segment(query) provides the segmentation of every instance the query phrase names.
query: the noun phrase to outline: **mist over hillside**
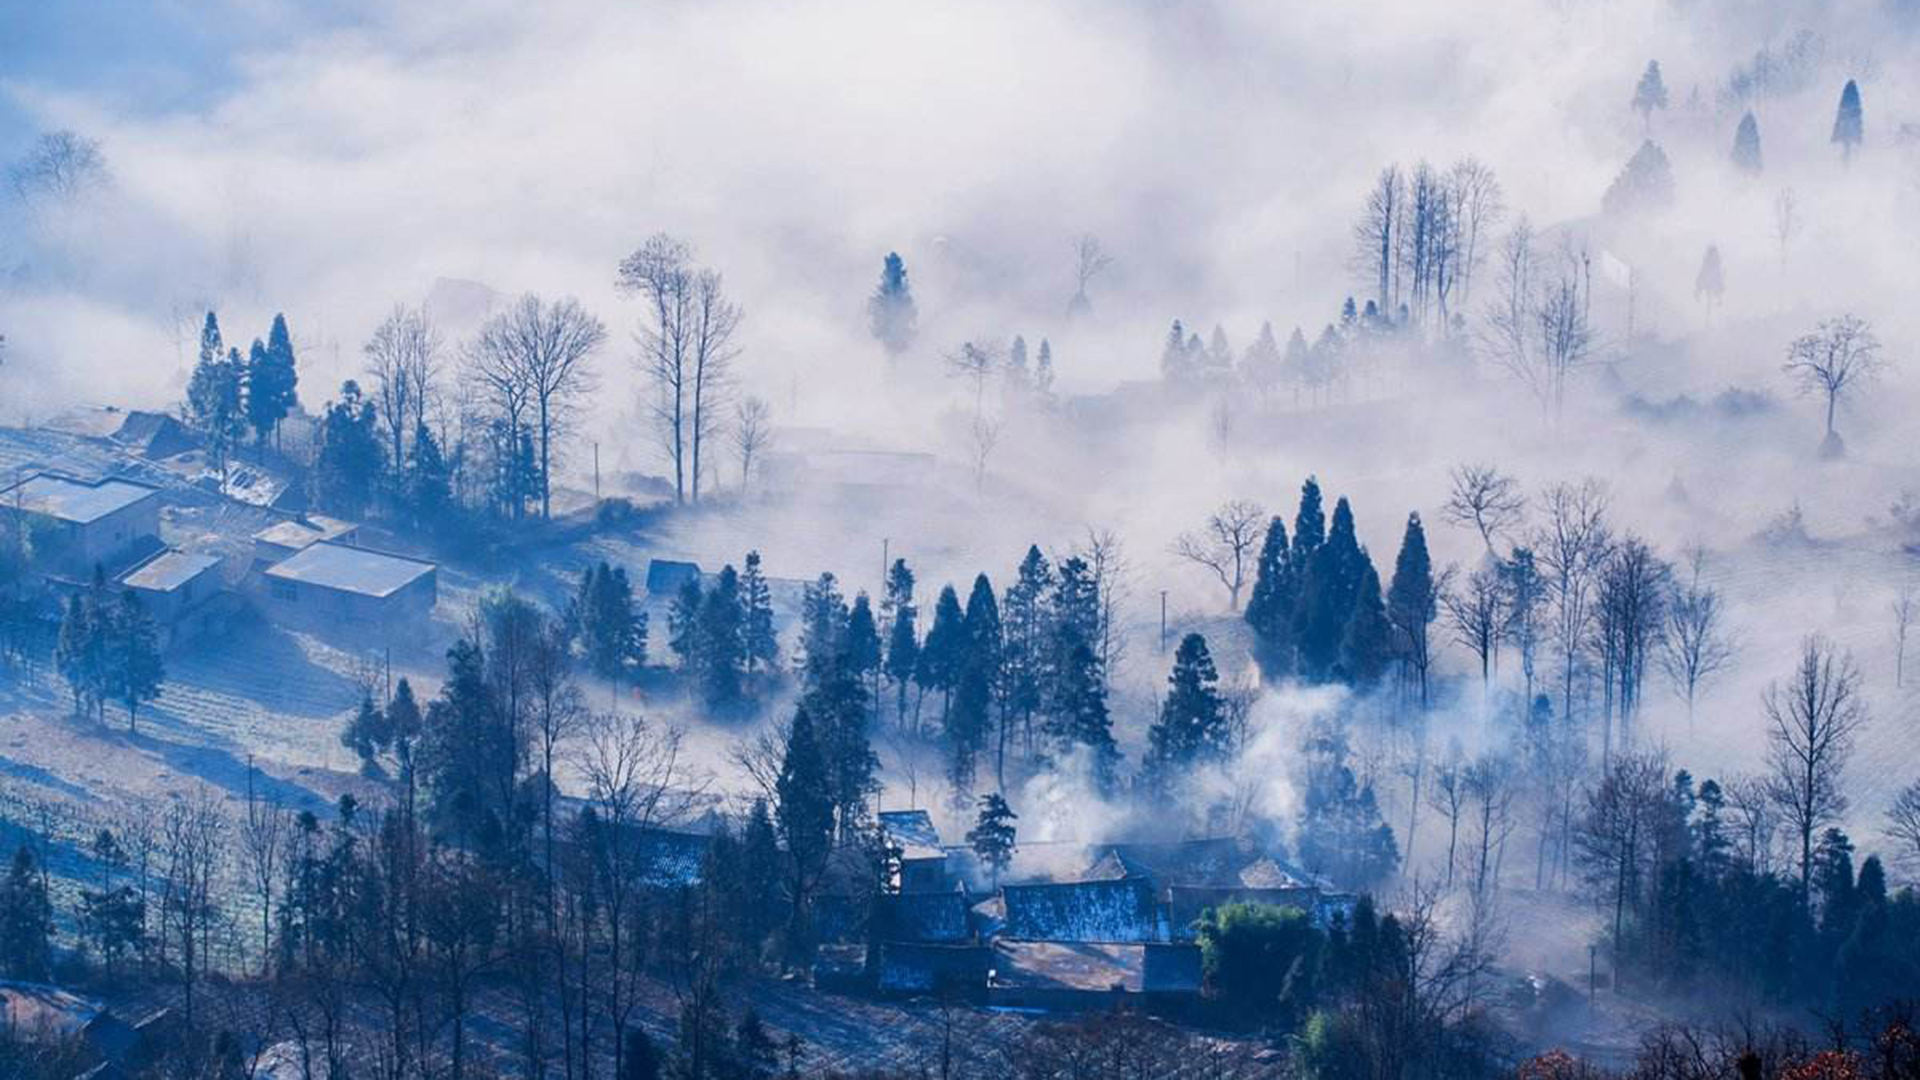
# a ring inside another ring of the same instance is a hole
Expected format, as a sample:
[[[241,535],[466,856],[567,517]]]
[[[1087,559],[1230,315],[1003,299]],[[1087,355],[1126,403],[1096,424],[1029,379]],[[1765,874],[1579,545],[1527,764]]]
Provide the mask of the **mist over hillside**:
[[[1754,1080],[1812,1061],[1812,1016],[1847,1016],[1861,1056],[1920,980],[1920,641],[1920,381],[1911,286],[1920,212],[1920,21],[1909,3],[1521,0],[1385,6],[1040,2],[373,3],[80,4],[0,14],[0,730],[0,845],[25,852],[0,894],[0,1009],[42,1009],[78,1034],[93,1017],[170,1009],[185,1032],[153,1060],[203,1062],[221,1037],[257,1069],[323,1049],[334,1075],[1183,1075],[1203,1049],[1231,1076],[1535,1076],[1559,1067],[1655,1070],[1652,1032],[1758,1016],[1769,1033],[1721,1034],[1705,1073]],[[418,931],[405,904],[456,895],[469,925]],[[1123,1041],[1142,1056],[1076,1074],[1062,1060]],[[1390,1032],[1363,1003],[1396,992],[1421,1020]],[[379,934],[404,936],[417,971],[365,959]]]

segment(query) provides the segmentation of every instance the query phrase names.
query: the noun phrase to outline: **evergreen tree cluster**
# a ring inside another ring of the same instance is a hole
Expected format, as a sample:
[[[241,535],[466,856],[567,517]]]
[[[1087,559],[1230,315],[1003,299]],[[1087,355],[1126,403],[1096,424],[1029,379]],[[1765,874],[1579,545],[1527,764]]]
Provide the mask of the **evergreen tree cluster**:
[[[1268,681],[1291,676],[1309,683],[1341,683],[1363,688],[1377,686],[1392,666],[1399,665],[1419,687],[1424,701],[1429,628],[1437,613],[1438,591],[1418,514],[1410,517],[1390,590],[1385,593],[1367,550],[1358,542],[1351,508],[1344,496],[1337,500],[1329,523],[1317,479],[1309,477],[1303,485],[1291,535],[1279,515],[1269,523],[1256,568],[1254,589],[1244,616],[1254,634],[1254,657]]]
[[[135,729],[139,707],[157,698],[166,674],[157,626],[133,590],[111,590],[97,567],[90,586],[71,595],[64,610],[55,647],[55,667],[68,685],[76,713],[92,713],[104,721],[107,703],[117,703],[126,710],[129,730]]]
[[[707,586],[698,578],[688,578],[671,602],[668,617],[669,647],[693,697],[716,715],[733,716],[759,702],[776,672],[778,644],[774,629],[771,595],[758,552],[747,553],[744,574],[727,563]],[[634,613],[624,574],[610,571],[603,574],[601,606],[609,615],[594,625],[603,642],[599,648],[612,649],[613,636],[624,634],[628,644],[624,666],[630,670],[645,663],[645,613]],[[620,616],[623,587],[628,616]],[[579,605],[585,611],[585,582]]]
[[[215,312],[209,311],[204,321],[197,361],[188,379],[187,406],[189,419],[206,440],[210,458],[225,475],[230,457],[250,429],[261,446],[278,434],[281,422],[297,408],[298,363],[284,316],[276,313],[265,342],[255,338],[245,359],[237,348],[225,344]]]

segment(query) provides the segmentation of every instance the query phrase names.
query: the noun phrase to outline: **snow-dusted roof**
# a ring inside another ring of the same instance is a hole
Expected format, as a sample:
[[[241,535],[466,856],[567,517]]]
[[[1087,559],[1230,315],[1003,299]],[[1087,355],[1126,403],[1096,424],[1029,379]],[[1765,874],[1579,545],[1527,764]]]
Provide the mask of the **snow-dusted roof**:
[[[902,850],[902,859],[944,859],[946,854],[941,845],[941,839],[928,811],[921,809],[899,811],[882,811],[877,816],[879,824],[890,840]]]
[[[290,549],[298,550],[318,541],[335,540],[354,531],[357,526],[353,523],[316,515],[308,515],[275,523],[254,534],[254,539]]]
[[[436,570],[432,563],[330,541],[318,541],[264,571],[265,576],[375,597],[388,596]]]
[[[194,579],[221,561],[215,556],[172,549],[163,549],[124,573],[118,579],[123,586],[158,592],[168,592]]]
[[[1159,938],[1157,910],[1151,883],[1140,879],[1109,880],[1003,886],[1006,919],[1001,934],[1008,939],[1039,941],[1095,942],[1145,942]]]
[[[115,478],[86,481],[42,472],[0,492],[0,504],[78,524],[92,523],[158,494],[158,489],[148,485]]]

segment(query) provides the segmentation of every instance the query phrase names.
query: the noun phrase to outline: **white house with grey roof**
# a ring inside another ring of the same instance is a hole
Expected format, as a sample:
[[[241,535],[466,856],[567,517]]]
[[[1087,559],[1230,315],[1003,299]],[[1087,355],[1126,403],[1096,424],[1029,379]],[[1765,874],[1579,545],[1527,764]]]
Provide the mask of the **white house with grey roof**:
[[[170,645],[212,627],[231,606],[230,596],[222,605],[213,602],[227,596],[221,558],[216,555],[165,548],[147,557],[121,574],[115,584],[136,595],[161,629],[164,643]]]
[[[0,491],[0,512],[24,518],[33,534],[37,557],[50,569],[82,576],[98,564],[111,571],[159,544],[160,491],[156,487],[120,478],[84,480],[44,471],[28,477]]]
[[[282,623],[332,631],[399,629],[430,614],[437,600],[437,568],[434,563],[330,540],[321,540],[311,544],[260,572],[262,601],[270,615]]]

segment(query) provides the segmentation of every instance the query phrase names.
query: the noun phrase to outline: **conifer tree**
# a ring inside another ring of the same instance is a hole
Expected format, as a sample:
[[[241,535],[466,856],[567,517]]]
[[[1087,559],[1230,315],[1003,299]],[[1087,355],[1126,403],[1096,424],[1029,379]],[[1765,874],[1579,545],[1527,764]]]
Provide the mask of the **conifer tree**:
[[[101,609],[97,589],[89,593],[76,593],[70,597],[58,633],[55,652],[55,667],[70,689],[76,715],[95,713],[107,694],[107,660],[105,641],[104,613]]]
[[[1293,665],[1293,625],[1299,590],[1283,517],[1276,515],[1269,522],[1256,566],[1255,583],[1244,616],[1254,635],[1253,656],[1264,676],[1271,681],[1290,673]]]
[[[691,686],[696,681],[700,656],[698,645],[699,612],[705,595],[698,579],[691,577],[680,586],[668,607],[668,646],[675,658],[678,670],[689,678]]]
[[[1323,681],[1333,676],[1333,670],[1340,657],[1340,646],[1359,591],[1367,558],[1358,545],[1349,502],[1343,497],[1337,501],[1325,541],[1310,551],[1302,580],[1300,609],[1296,621],[1297,655],[1300,672],[1306,679]],[[1296,552],[1303,531],[1296,528]]]
[[[1263,395],[1271,393],[1281,385],[1284,377],[1284,359],[1270,321],[1264,322],[1255,340],[1246,350],[1240,361],[1240,371],[1247,384]]]
[[[647,615],[637,607],[630,582],[624,568],[616,568],[603,561],[585,571],[568,613],[569,630],[575,635],[591,672],[618,685],[644,665],[646,655]]]
[[[209,458],[224,480],[227,475],[229,457],[244,435],[247,425],[245,406],[245,368],[237,349],[225,350],[215,314],[209,310],[203,329],[199,358],[191,374],[187,390],[187,403],[190,420],[205,438]]]
[[[1710,318],[1713,310],[1721,300],[1725,288],[1721,257],[1716,245],[1708,245],[1694,284],[1696,299],[1704,302]]]
[[[1014,824],[1018,816],[1009,806],[1002,795],[996,792],[981,796],[975,827],[966,834],[967,842],[978,857],[989,869],[992,888],[997,889],[1000,878],[1010,864],[1015,850],[1017,833]]]
[[[1226,709],[1217,688],[1218,674],[1205,638],[1197,633],[1188,633],[1179,644],[1168,680],[1168,691],[1158,718],[1149,731],[1149,756],[1145,764],[1146,780],[1152,791],[1169,792],[1190,767],[1202,763],[1223,760],[1230,748]]]
[[[406,480],[405,502],[415,526],[431,533],[444,526],[453,507],[452,476],[437,440],[425,422],[416,425],[413,441],[408,450],[409,459]]]
[[[849,612],[843,649],[844,661],[853,677],[866,685],[870,697],[877,709],[883,653],[882,645],[868,595],[862,591],[857,594]]]
[[[1296,326],[1290,334],[1282,362],[1282,381],[1293,388],[1294,405],[1298,408],[1301,391],[1310,384],[1310,371],[1312,364],[1312,350],[1300,327]]]
[[[835,823],[835,809],[829,794],[829,774],[812,722],[804,706],[796,711],[788,735],[775,785],[774,817],[788,861],[789,881],[787,892],[791,903],[789,932],[796,947],[801,941],[812,887],[825,867],[831,849]]]
[[[1161,373],[1164,380],[1170,383],[1181,383],[1191,380],[1193,373],[1187,333],[1180,320],[1174,319],[1164,345],[1161,360]]]
[[[135,730],[137,713],[140,706],[157,698],[165,676],[165,668],[156,625],[135,592],[127,590],[121,592],[119,601],[108,618],[106,650],[108,691],[126,708],[129,731]]]
[[[953,691],[953,705],[947,718],[946,733],[950,758],[950,777],[956,799],[971,798],[976,757],[985,744],[1000,683],[1002,648],[1002,627],[993,587],[985,574],[978,574],[966,605],[962,629],[959,660]],[[997,776],[1004,786],[1004,759],[1002,755]]]
[[[1763,158],[1757,120],[1750,110],[1744,113],[1737,127],[1731,153],[1731,160],[1739,170],[1750,175],[1759,175],[1763,170]]]
[[[847,605],[832,573],[823,573],[804,589],[800,619],[800,648],[794,660],[807,686],[813,686],[837,659],[843,649],[848,612]]]
[[[1633,109],[1641,114],[1643,119],[1643,129],[1650,129],[1650,118],[1653,111],[1666,108],[1668,104],[1668,95],[1658,60],[1650,60],[1637,84],[1632,103]]]
[[[52,909],[45,878],[32,849],[23,844],[16,849],[6,879],[0,885],[0,972],[10,979],[28,982],[45,982],[51,974]]]
[[[1421,707],[1426,708],[1429,702],[1429,678],[1433,649],[1431,627],[1438,615],[1440,590],[1435,578],[1420,516],[1414,511],[1409,516],[1385,605],[1385,615],[1391,626],[1390,654],[1400,660],[1408,683],[1416,689]],[[1359,626],[1362,641],[1370,637],[1372,627]],[[1362,583],[1362,599],[1364,604],[1367,585]],[[1371,585],[1377,596],[1377,575]]]
[[[744,612],[742,632],[744,657],[749,674],[762,670],[777,671],[779,649],[770,588],[762,568],[761,555],[756,551],[749,551],[745,557],[741,583],[741,593]]]
[[[1326,525],[1322,507],[1322,495],[1316,478],[1310,476],[1303,484],[1298,509],[1294,521],[1292,555],[1296,568],[1304,569],[1304,563],[1313,556],[1326,537]]]
[[[741,680],[744,664],[742,627],[744,620],[737,572],[729,563],[716,575],[714,586],[698,602],[694,645],[700,655],[696,666],[699,673],[701,698],[709,709],[724,713],[737,707],[741,699]]]
[[[896,253],[890,252],[885,258],[880,282],[868,303],[869,328],[872,335],[892,357],[897,358],[908,350],[917,334],[917,309],[911,291],[903,259]]]
[[[340,400],[326,405],[321,426],[321,447],[313,468],[311,481],[319,504],[350,519],[360,517],[372,502],[374,491],[385,471],[384,447],[377,430],[374,403],[364,399],[357,383],[348,379],[341,387]]]
[[[1602,210],[1609,215],[1630,215],[1664,210],[1672,204],[1674,197],[1674,180],[1670,162],[1659,146],[1648,139],[1633,155],[1603,195]]]
[[[1852,157],[1864,140],[1864,125],[1861,96],[1856,81],[1850,78],[1843,89],[1837,109],[1830,141],[1842,147],[1843,160],[1850,163]]]
[[[1053,569],[1036,545],[1031,545],[1017,570],[1014,584],[1007,589],[1001,611],[1004,627],[1004,705],[1002,747],[1004,751],[1007,724],[1018,720],[1031,749],[1032,720],[1043,704],[1047,662],[1054,644],[1048,603],[1053,585]]]
[[[1056,690],[1047,729],[1061,755],[1084,751],[1090,758],[1092,775],[1097,791],[1110,795],[1116,786],[1120,756],[1112,731],[1105,679],[1098,656],[1088,644],[1077,639],[1065,656],[1054,681]]]
[[[908,692],[918,667],[919,647],[917,632],[917,608],[914,602],[915,577],[904,559],[896,559],[888,574],[885,606],[888,613],[888,626],[884,669],[896,692],[896,722],[905,728],[908,711]]]
[[[1337,673],[1349,684],[1364,688],[1376,685],[1395,656],[1395,628],[1389,620],[1387,607],[1382,600],[1377,572],[1369,562],[1362,566],[1359,584],[1349,618],[1341,638]]]
[[[276,435],[281,423],[297,404],[297,363],[284,315],[276,313],[267,340],[263,345],[257,338],[253,344],[245,372],[247,421],[255,431],[258,442],[264,445],[269,435]]]
[[[1009,390],[1018,393],[1030,389],[1032,384],[1032,375],[1029,360],[1028,346],[1023,336],[1016,334],[1009,348],[1006,368],[1003,373]]]
[[[936,603],[933,621],[920,647],[915,679],[922,688],[941,692],[942,697],[941,721],[943,729],[950,719],[952,698],[967,651],[965,620],[956,592],[950,584],[942,588]]]
[[[1056,376],[1050,343],[1047,338],[1042,338],[1037,353],[1034,375],[1034,389],[1043,398],[1050,396]]]

